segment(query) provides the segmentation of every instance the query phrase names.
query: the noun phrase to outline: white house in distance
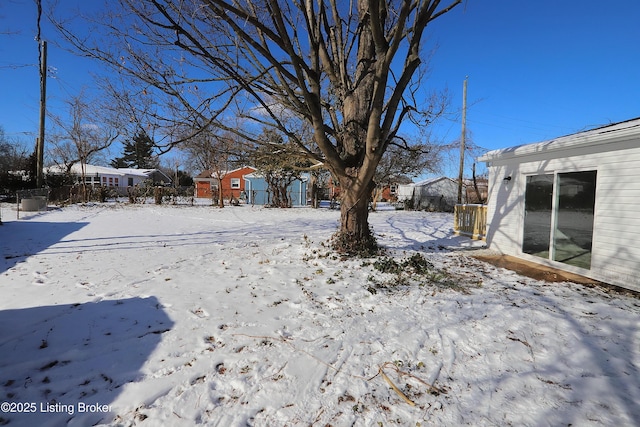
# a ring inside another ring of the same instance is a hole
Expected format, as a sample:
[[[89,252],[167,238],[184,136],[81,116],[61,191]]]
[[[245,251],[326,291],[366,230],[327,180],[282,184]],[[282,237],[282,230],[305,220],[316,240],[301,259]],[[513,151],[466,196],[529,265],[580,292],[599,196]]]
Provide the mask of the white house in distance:
[[[150,180],[157,185],[171,185],[172,179],[158,169],[143,169],[121,168],[114,168],[90,165],[85,165],[85,181],[87,185],[124,188],[138,185],[145,181]],[[78,162],[72,165],[70,172],[79,179],[82,175],[81,166]],[[57,174],[64,173],[64,168],[60,166],[53,166],[47,169],[46,173]]]
[[[630,120],[538,143],[491,151],[478,159],[487,163],[489,171],[489,192],[487,227],[487,245],[501,253],[515,256],[640,292],[640,148],[640,118]]]

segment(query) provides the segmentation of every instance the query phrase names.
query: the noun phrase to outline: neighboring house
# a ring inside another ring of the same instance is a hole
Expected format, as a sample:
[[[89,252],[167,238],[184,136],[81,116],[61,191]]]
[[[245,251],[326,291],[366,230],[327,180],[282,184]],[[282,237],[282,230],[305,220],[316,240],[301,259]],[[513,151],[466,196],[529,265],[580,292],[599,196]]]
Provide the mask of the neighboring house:
[[[457,201],[458,183],[454,180],[447,177],[435,177],[417,183],[413,183],[405,185],[399,185],[397,189],[398,201],[406,203],[416,210],[422,210],[452,212]]]
[[[85,181],[87,185],[124,188],[138,185],[146,181],[150,181],[155,185],[171,185],[172,179],[158,169],[142,169],[114,168],[90,165],[85,165]],[[80,163],[76,163],[71,166],[70,173],[80,181],[82,176],[82,171]],[[46,174],[62,174],[66,173],[66,169],[61,166],[53,166],[46,169]]]
[[[464,199],[461,203],[474,204],[481,204],[484,200],[485,204],[488,197],[488,180],[485,178],[477,178],[475,187],[473,180],[469,179],[463,181],[463,191]],[[477,191],[475,190],[477,185]]]
[[[127,186],[133,186],[137,184],[135,184],[136,176],[142,178],[142,181],[149,180],[155,185],[168,186],[172,185],[173,179],[159,169],[144,169],[122,168],[118,168],[117,170],[125,173],[127,180]]]
[[[245,194],[247,203],[261,205],[267,205],[271,204],[271,195],[268,189],[267,183],[264,177],[258,173],[252,173],[244,176],[245,184]],[[294,180],[287,188],[287,193],[291,206],[306,206],[307,194],[307,185],[309,178],[307,174],[298,179]]]
[[[212,171],[208,170],[205,170],[193,178],[194,184],[194,196],[197,198],[212,198],[214,190],[218,188],[217,179],[212,177]]]
[[[525,145],[488,152],[478,160],[487,162],[489,170],[489,193],[487,230],[487,244],[494,250],[634,290],[640,291],[640,244],[640,150],[640,118],[631,120],[534,144]]]
[[[384,184],[380,184],[374,191],[373,195],[374,195],[379,199],[376,201],[389,202],[394,202],[398,200],[398,187],[411,182],[410,178],[402,177],[388,179]],[[331,178],[329,178],[323,187],[319,188],[319,199],[324,200],[338,200],[340,193],[340,188],[338,183]]]
[[[222,181],[220,186],[215,172],[211,170],[204,171],[194,178],[195,194],[195,198],[209,198],[216,197],[220,188],[223,194],[223,198],[228,199],[235,198],[239,199],[243,191],[245,191],[245,183],[244,176],[254,173],[257,169],[250,167],[244,167],[222,173]]]
[[[197,198],[212,198],[214,195],[214,190],[218,189],[217,179],[212,177],[212,171],[208,170],[205,170],[193,178],[194,184],[194,196]]]
[[[388,202],[396,202],[398,199],[398,187],[401,185],[407,185],[412,183],[411,179],[407,177],[403,176],[389,178],[382,183],[379,183],[377,187],[374,191],[375,196],[379,198],[377,201]]]

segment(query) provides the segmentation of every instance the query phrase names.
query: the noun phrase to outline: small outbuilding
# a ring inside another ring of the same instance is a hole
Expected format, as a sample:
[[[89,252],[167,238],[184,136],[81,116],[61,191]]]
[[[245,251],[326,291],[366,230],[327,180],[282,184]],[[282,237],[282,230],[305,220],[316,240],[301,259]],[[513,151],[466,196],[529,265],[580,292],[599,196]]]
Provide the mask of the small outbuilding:
[[[274,200],[274,196],[269,188],[267,181],[262,174],[256,172],[244,176],[247,203],[258,205],[272,205]],[[285,191],[289,206],[306,206],[307,202],[307,191],[308,175],[305,174],[299,178],[295,179],[286,187]]]
[[[412,209],[419,210],[449,212],[453,212],[457,199],[458,185],[456,181],[447,177],[435,177],[418,182],[404,185],[399,185],[397,189],[398,202],[404,203]]]
[[[640,291],[640,193],[640,118],[630,120],[538,143],[491,151],[478,159],[487,163],[489,172],[489,192],[486,241],[490,249],[630,289]]]

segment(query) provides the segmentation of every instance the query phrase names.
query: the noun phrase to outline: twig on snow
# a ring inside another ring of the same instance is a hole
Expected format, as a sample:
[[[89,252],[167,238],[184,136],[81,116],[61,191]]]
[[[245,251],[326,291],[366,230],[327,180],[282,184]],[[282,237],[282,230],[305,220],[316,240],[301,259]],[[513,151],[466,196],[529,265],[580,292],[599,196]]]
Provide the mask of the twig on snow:
[[[388,383],[393,390],[407,403],[412,406],[413,406],[417,405],[405,395],[388,377],[385,373],[383,369],[383,367],[387,365],[389,363],[387,362],[386,364],[380,367],[379,368],[379,372],[384,380]]]
[[[432,394],[446,394],[445,390],[435,386],[407,372],[402,371],[394,364],[390,362],[386,362],[379,368],[379,372],[383,377],[387,383],[389,383],[394,390],[406,401],[413,406],[416,405],[402,393],[390,380],[383,370],[385,368],[389,368],[393,369],[397,373],[402,376],[408,376],[419,382],[427,387]]]

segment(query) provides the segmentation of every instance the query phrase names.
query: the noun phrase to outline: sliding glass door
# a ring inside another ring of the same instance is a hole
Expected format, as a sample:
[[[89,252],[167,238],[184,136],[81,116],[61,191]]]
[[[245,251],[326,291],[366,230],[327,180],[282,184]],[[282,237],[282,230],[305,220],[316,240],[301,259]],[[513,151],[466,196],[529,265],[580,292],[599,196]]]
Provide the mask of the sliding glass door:
[[[591,256],[594,216],[596,171],[586,171],[582,172],[562,173],[558,174],[556,217],[554,235],[554,260],[579,267],[589,269],[591,264]]]
[[[524,221],[524,235],[522,249],[524,253],[534,255],[545,258],[549,257],[552,216],[553,188],[553,184],[554,174],[526,176],[525,208]]]
[[[594,217],[596,178],[596,171],[583,171],[577,172],[526,176],[525,205],[522,252],[587,269],[591,267],[591,257]]]

